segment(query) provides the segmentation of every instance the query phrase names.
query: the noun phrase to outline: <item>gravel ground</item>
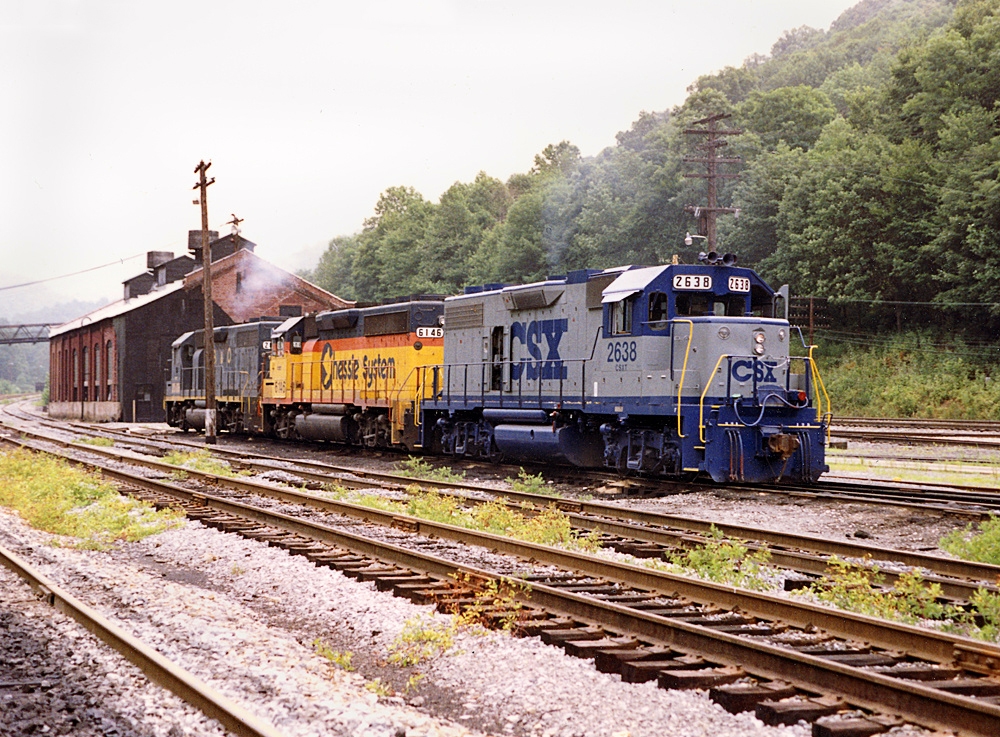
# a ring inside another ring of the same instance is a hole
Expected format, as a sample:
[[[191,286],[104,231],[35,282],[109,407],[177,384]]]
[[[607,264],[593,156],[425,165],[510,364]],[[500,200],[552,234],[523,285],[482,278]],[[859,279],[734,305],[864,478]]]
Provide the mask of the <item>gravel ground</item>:
[[[103,553],[50,546],[51,536],[27,529],[16,517],[0,513],[0,543],[27,557],[47,575],[198,676],[270,722],[286,735],[473,735],[482,733],[538,736],[603,735],[622,737],[688,735],[805,737],[809,727],[768,728],[749,715],[732,716],[710,702],[704,692],[667,692],[651,684],[629,685],[534,639],[516,639],[500,633],[456,632],[451,651],[407,669],[385,663],[389,649],[406,621],[422,616],[425,628],[446,628],[451,620],[424,606],[416,606],[274,548],[202,527],[197,523]],[[146,722],[134,706],[152,698],[134,693],[137,686],[110,654],[105,670],[119,676],[122,698],[101,699],[107,724],[121,725],[118,734],[216,735],[217,729],[192,722],[189,714]],[[21,605],[34,609],[33,625],[43,638],[47,620],[9,576],[0,580],[6,594],[0,612],[22,618]],[[341,671],[313,650],[317,638],[339,653],[351,652],[356,672]],[[379,696],[367,687],[375,680],[396,696]],[[48,636],[56,649],[71,636],[58,633]],[[155,713],[173,713],[165,705]]]
[[[926,552],[947,556],[937,545],[941,537],[952,530],[964,528],[969,520],[959,516],[902,507],[828,501],[775,494],[720,489],[715,491],[669,496],[655,499],[624,501],[618,503],[651,511],[798,534],[806,534],[891,548]]]
[[[406,669],[387,663],[388,650],[407,622],[419,617],[427,630],[448,628],[451,619],[314,565],[301,557],[194,524],[102,553],[53,546],[53,537],[28,529],[10,513],[0,511],[0,543],[17,551],[61,585],[288,735],[523,735],[527,737],[689,735],[806,737],[811,727],[768,728],[749,715],[731,716],[710,702],[704,692],[666,692],[651,684],[629,685],[534,639],[515,639],[502,634],[458,631],[450,652]],[[136,735],[220,735],[222,730],[156,687],[81,630],[33,600],[28,589],[4,572],[0,579],[0,734],[69,733]],[[965,523],[959,518],[896,508],[814,501],[776,495],[721,490],[622,503],[663,512],[918,550],[935,550],[940,535]],[[307,450],[300,454],[342,464],[390,469],[399,456],[359,458]],[[355,672],[344,671],[315,653],[317,639],[337,653],[350,653]],[[2,682],[33,679],[39,684],[6,691]],[[587,490],[556,486],[567,497]]]

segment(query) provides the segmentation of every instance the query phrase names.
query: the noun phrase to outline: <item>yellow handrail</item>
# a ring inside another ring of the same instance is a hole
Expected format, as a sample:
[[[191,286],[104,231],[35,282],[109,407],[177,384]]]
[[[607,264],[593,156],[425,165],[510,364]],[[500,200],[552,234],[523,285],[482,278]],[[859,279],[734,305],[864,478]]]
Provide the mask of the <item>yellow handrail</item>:
[[[704,416],[704,400],[715,376],[723,360],[730,358],[729,354],[721,354],[707,381],[700,397],[699,408],[699,436],[702,443],[706,443]]]
[[[817,422],[821,422],[823,417],[822,404],[822,398],[825,397],[826,399],[827,412],[832,415],[832,407],[830,399],[819,371],[818,366],[813,357],[813,349],[817,347],[816,345],[809,345],[809,358],[811,371],[813,375],[814,383],[822,392],[822,397],[821,397],[817,391]]]
[[[681,432],[681,397],[684,381],[686,374],[688,358],[690,354],[690,350],[693,337],[693,321],[689,320],[681,320],[675,319],[670,322],[683,323],[689,324],[689,333],[682,370],[682,375],[678,387],[677,412],[678,437],[683,438],[687,437]]]

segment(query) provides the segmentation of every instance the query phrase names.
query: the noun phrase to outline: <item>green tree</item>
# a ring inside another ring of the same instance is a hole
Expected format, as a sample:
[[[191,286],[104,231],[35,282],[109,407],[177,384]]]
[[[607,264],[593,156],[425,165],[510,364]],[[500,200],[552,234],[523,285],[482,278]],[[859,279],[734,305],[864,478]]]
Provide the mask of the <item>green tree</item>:
[[[319,260],[315,269],[302,275],[305,278],[324,289],[346,299],[358,299],[358,293],[354,283],[355,258],[359,247],[359,235],[341,236],[333,238]]]
[[[824,126],[834,119],[836,110],[825,93],[804,85],[786,87],[767,92],[753,92],[739,108],[739,120],[751,131],[757,134],[765,148],[773,151],[780,141],[791,147],[806,150],[812,146],[818,138]]]

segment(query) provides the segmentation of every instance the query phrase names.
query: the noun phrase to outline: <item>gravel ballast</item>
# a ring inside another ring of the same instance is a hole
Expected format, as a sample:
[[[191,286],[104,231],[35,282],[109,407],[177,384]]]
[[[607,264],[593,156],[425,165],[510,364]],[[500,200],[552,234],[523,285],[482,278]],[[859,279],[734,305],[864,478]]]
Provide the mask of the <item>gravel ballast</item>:
[[[407,669],[386,663],[389,649],[406,622],[422,616],[423,627],[447,629],[452,619],[388,594],[275,548],[203,527],[199,522],[103,553],[51,546],[52,536],[31,530],[9,512],[0,512],[0,543],[25,557],[55,581],[179,664],[289,735],[404,735],[408,737],[495,734],[565,737],[572,735],[714,737],[806,737],[809,726],[768,728],[749,714],[731,715],[709,701],[705,692],[664,691],[653,684],[623,684],[618,677],[596,672],[591,661],[572,658],[536,639],[517,639],[501,633],[455,632],[451,651]],[[219,727],[198,717],[167,693],[127,674],[131,665],[108,665],[121,694],[97,693],[108,720],[124,735],[218,735]],[[19,616],[10,604],[15,598],[40,612],[46,612],[10,574],[0,579],[5,594],[0,613]],[[336,653],[350,653],[355,672],[344,671],[316,653],[317,639]],[[6,712],[0,723],[7,734],[18,734],[7,724]],[[50,642],[67,642],[62,631],[49,637]],[[51,627],[40,613],[34,615],[40,626]],[[81,653],[75,639],[65,652]]]

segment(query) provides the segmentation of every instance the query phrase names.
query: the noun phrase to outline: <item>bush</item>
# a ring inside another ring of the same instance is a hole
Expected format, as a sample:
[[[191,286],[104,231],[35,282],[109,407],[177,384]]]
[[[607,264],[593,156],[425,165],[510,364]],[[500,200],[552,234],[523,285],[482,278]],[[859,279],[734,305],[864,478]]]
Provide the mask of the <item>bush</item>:
[[[946,535],[940,540],[939,545],[943,550],[963,559],[991,564],[1000,565],[1000,518],[994,516],[978,525],[978,530],[974,529],[971,523],[962,530],[956,530]]]
[[[994,419],[1000,414],[1000,382],[993,379],[993,374],[1000,374],[1000,367],[978,358],[974,350],[960,343],[942,343],[923,334],[911,333],[894,336],[884,344],[864,347],[833,345],[817,352],[826,386],[832,401],[835,414],[841,416],[855,416],[979,420]],[[837,351],[836,358],[823,360],[831,351]]]

